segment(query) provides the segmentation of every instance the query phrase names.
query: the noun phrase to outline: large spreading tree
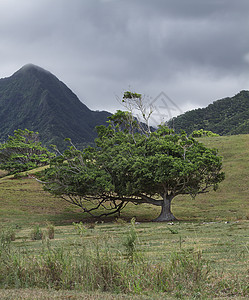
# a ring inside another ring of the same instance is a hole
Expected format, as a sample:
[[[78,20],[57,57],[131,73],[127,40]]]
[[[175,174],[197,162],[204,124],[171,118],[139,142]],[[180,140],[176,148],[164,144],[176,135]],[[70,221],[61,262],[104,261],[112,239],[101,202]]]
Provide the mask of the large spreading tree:
[[[211,189],[216,190],[220,182],[225,178],[222,170],[222,158],[218,155],[216,150],[208,148],[193,138],[188,137],[184,132],[177,134],[165,126],[160,126],[154,131],[150,130],[149,125],[141,124],[128,112],[119,111],[110,118],[108,126],[97,126],[98,137],[95,142],[96,146],[87,148],[82,151],[77,150],[73,145],[61,155],[57,156],[43,175],[44,188],[53,194],[61,197],[67,201],[82,208],[84,212],[92,214],[102,206],[108,211],[100,215],[105,215],[120,212],[128,203],[139,204],[149,204],[161,207],[160,215],[154,221],[172,221],[176,219],[171,210],[171,203],[176,196],[188,194],[194,197],[198,194],[207,192]],[[134,97],[131,93],[128,97]],[[136,97],[140,95],[135,93]]]

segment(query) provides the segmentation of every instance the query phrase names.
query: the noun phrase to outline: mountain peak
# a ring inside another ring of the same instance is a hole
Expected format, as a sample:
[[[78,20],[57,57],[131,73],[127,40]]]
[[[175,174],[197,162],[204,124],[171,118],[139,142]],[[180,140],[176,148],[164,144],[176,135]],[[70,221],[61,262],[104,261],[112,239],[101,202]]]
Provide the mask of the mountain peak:
[[[54,75],[40,67],[32,64],[25,65],[11,76],[0,81],[0,139],[4,140],[17,129],[27,129],[40,132],[41,141],[47,145],[56,144],[59,149],[64,149],[68,146],[63,140],[68,137],[75,143],[82,146],[93,142],[96,135],[94,129],[96,125],[104,125],[110,113],[105,112],[99,113],[91,111],[86,105],[82,103],[76,95],[62,82]]]
[[[51,74],[50,72],[38,66],[31,63],[25,65],[16,72],[15,71],[14,75],[19,74],[23,74],[36,72],[43,73]]]

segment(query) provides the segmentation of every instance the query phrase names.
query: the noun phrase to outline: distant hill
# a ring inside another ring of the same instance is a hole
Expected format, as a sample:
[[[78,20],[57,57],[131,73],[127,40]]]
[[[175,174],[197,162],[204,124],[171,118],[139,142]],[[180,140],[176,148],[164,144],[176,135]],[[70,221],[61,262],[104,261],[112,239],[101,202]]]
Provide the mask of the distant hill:
[[[35,65],[29,64],[23,67],[11,76],[11,77],[0,79],[0,140],[3,141],[17,129],[27,129],[39,132],[41,140],[45,145],[55,144],[62,149],[65,145],[64,138],[70,138],[76,145],[85,145],[94,141],[96,134],[94,129],[96,125],[105,124],[106,120],[110,113],[104,111],[100,112],[91,110],[79,100],[77,96],[62,82],[51,73]]]
[[[189,134],[196,130],[202,129],[209,130],[213,132],[221,135],[225,135],[244,134],[249,133],[249,91],[242,91],[233,97],[229,98],[229,97],[216,101],[209,105],[205,108],[192,110],[172,119],[168,122],[168,126],[175,129],[176,133],[183,129]]]

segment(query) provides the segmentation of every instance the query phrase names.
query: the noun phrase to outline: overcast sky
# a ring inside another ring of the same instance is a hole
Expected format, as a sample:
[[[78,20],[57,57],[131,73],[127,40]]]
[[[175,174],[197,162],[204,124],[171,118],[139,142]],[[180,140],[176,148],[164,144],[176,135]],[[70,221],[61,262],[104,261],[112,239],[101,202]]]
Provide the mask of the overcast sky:
[[[115,95],[122,97],[123,92],[129,89],[146,95],[153,101],[161,92],[167,103],[176,108],[176,113],[199,107],[204,107],[218,99],[237,94],[242,89],[249,90],[249,0],[243,0],[99,0],[0,0],[0,78],[8,77],[27,63],[32,63],[50,71],[76,93],[80,100],[93,110],[107,110],[113,112],[120,107]]]

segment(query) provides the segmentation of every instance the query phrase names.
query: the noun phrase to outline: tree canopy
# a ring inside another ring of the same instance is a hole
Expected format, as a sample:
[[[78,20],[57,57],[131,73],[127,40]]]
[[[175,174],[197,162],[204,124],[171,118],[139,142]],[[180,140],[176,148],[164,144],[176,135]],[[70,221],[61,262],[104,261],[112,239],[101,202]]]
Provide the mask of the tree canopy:
[[[13,136],[9,136],[6,142],[0,144],[0,169],[5,170],[9,172],[9,174],[14,174],[20,172],[25,171],[41,166],[49,164],[50,159],[56,155],[48,151],[46,147],[43,147],[39,141],[39,136],[38,132],[29,131],[28,129],[23,130],[19,129],[15,131]]]
[[[144,133],[144,128],[139,125],[129,112],[119,111],[109,118],[108,126],[101,126],[97,127],[98,138],[95,140],[96,146],[86,148],[82,151],[77,150],[73,145],[61,155],[52,160],[51,167],[44,171],[43,178],[44,188],[53,194],[61,197],[67,201],[82,208],[84,212],[92,214],[102,206],[107,210],[103,215],[119,212],[129,203],[140,204],[146,203],[161,207],[161,213],[154,221],[167,221],[176,220],[171,211],[171,202],[176,196],[186,194],[194,197],[198,194],[207,192],[211,189],[216,190],[220,182],[225,178],[222,170],[222,158],[218,155],[216,150],[207,148],[203,144],[188,136],[183,132],[176,134],[166,126],[159,126],[157,130]]]

